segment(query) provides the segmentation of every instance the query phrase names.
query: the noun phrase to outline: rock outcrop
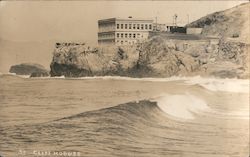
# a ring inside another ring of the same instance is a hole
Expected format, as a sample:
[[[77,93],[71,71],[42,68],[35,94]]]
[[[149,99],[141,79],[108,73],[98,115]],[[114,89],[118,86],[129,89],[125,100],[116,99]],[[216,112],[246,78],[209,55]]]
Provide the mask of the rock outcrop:
[[[155,76],[166,77],[180,75],[185,76],[196,75],[209,76],[213,76],[227,78],[231,78],[235,77],[242,78],[249,78],[249,44],[239,42],[229,41],[218,39],[198,41],[192,40],[188,41],[182,40],[168,40],[157,36],[147,42],[143,44],[142,48],[140,51],[139,66],[148,69],[150,76]],[[150,72],[154,72],[154,74],[150,74]]]
[[[115,47],[117,46],[92,48],[92,49],[84,45],[69,45],[56,48],[54,52],[53,60],[51,64],[51,76],[59,76],[63,75],[67,77],[99,76],[114,75],[136,77],[167,77],[180,75],[185,76],[196,75],[209,76],[224,77],[233,78],[231,77],[246,78],[249,76],[249,68],[248,64],[249,60],[249,55],[248,53],[249,45],[244,43],[219,39],[205,40],[170,40],[158,35],[143,43],[132,46]]]
[[[49,72],[45,71],[43,72],[35,72],[31,73],[30,77],[48,77],[49,76]]]
[[[48,76],[49,74],[48,70],[45,69],[42,65],[33,63],[24,63],[20,64],[11,66],[9,71],[10,73],[14,73],[18,75],[25,75],[42,76],[46,76],[44,75]]]
[[[106,47],[91,48],[87,46],[83,45],[76,45],[72,43],[72,44],[58,46],[54,51],[53,60],[51,64],[51,76],[60,76],[62,75],[70,77],[94,76],[113,75],[127,75],[123,73],[128,72],[128,69],[132,68],[138,59],[138,55],[136,52],[136,47],[118,47],[114,46]]]

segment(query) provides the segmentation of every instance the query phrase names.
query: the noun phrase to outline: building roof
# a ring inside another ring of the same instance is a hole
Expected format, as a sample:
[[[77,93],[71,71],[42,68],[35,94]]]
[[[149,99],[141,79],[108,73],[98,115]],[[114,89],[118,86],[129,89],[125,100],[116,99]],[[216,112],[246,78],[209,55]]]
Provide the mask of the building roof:
[[[111,18],[98,20],[98,24],[100,22],[106,22],[121,21],[148,21],[153,22],[153,19],[147,18],[136,18],[130,17],[132,18],[128,17],[127,18],[113,17],[115,18]]]

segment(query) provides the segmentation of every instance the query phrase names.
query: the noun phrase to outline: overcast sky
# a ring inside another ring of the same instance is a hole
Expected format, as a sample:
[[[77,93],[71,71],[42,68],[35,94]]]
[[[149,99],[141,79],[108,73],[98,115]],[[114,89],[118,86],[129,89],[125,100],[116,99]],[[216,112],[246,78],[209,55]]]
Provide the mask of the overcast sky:
[[[114,17],[125,17],[132,16],[135,18],[150,18],[154,19],[157,15],[159,23],[172,23],[172,16],[177,13],[178,17],[178,24],[187,24],[189,14],[189,20],[192,21],[213,12],[227,9],[247,1],[132,1],[67,1],[21,1],[0,1],[0,47],[5,47],[5,49],[0,49],[0,72],[1,70],[1,66],[7,66],[4,64],[10,64],[5,58],[9,59],[13,56],[17,56],[15,58],[16,62],[32,62],[32,57],[26,55],[37,56],[39,58],[46,58],[51,57],[54,42],[59,41],[79,41],[94,44],[97,42],[97,20],[100,19]],[[15,52],[15,51],[8,52],[8,49],[14,49],[12,44],[12,48],[8,48],[7,41],[20,43],[37,42],[51,43],[52,47],[48,48],[43,47],[45,52],[34,52],[30,46],[30,50],[27,46]],[[48,63],[52,60],[48,60],[45,66],[48,67]],[[31,52],[26,52],[27,48]],[[13,64],[14,60],[10,62]],[[18,56],[22,58],[21,60]],[[40,63],[44,65],[45,63]]]
[[[243,3],[238,1],[189,1],[185,2],[181,1],[139,1],[135,2],[125,1],[76,1],[72,2],[66,1],[58,2],[60,1],[37,1],[39,2],[32,1],[20,2],[16,1],[10,2],[4,1],[6,2],[1,2],[0,17],[0,38],[7,40],[22,41],[33,41],[56,40],[63,40],[67,41],[74,40],[82,40],[90,42],[96,42],[97,34],[97,19],[116,17],[126,17],[130,16],[144,18],[153,18],[157,16],[160,23],[172,23],[172,16],[176,13],[178,16],[178,23],[187,24],[189,14],[190,22],[200,17],[212,12],[229,8],[238,4]]]

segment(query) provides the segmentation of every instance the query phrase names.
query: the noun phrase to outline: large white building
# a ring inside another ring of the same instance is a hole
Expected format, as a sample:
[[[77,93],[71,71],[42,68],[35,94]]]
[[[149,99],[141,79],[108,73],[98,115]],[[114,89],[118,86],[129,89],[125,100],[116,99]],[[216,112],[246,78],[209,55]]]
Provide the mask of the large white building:
[[[104,45],[103,44],[125,45],[131,45],[137,42],[141,42],[147,39],[148,39],[149,33],[149,32],[153,30],[153,20],[147,19],[135,19],[131,17],[127,18],[114,18],[99,20],[98,23],[98,44]]]

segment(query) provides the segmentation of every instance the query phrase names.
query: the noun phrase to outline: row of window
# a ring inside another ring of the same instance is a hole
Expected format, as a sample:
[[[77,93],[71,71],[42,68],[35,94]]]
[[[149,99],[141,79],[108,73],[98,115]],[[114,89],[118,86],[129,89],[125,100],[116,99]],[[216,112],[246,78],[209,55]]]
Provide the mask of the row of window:
[[[108,44],[116,42],[113,40],[98,40],[98,44]]]
[[[116,42],[122,44],[120,45],[127,44],[134,44],[136,42],[134,41],[130,41],[124,40],[126,41],[120,40],[122,41],[117,40]]]
[[[117,24],[116,27],[118,29],[136,29],[140,30],[138,29],[145,30],[143,29],[148,30],[148,29],[151,30],[152,28],[152,24]]]
[[[97,36],[100,38],[114,38],[114,34],[102,34]]]
[[[136,38],[136,33],[117,33],[116,36],[118,38]],[[139,38],[141,34],[139,32],[137,35],[137,38]],[[143,34],[141,37],[143,38]]]

